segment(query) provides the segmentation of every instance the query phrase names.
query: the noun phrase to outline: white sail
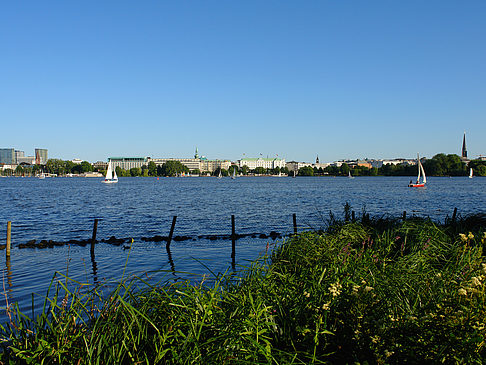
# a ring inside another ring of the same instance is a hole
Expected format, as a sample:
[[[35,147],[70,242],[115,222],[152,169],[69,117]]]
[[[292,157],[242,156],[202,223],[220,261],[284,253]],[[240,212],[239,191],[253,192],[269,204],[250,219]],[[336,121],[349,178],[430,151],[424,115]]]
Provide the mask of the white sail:
[[[423,176],[423,182],[425,185],[426,181],[426,177],[425,172],[423,168],[423,166],[420,161],[419,159],[420,170]]]
[[[418,183],[419,183],[421,174],[421,164],[419,156],[419,154],[417,154],[418,171],[417,182]]]
[[[109,162],[106,175],[105,180],[109,180],[113,179],[113,171],[111,161],[109,161]],[[116,173],[115,171],[115,175],[116,177]]]
[[[473,178],[473,170],[471,167],[470,170],[469,178]]]
[[[116,169],[113,169],[113,180],[116,180],[117,182],[118,178],[116,173]]]

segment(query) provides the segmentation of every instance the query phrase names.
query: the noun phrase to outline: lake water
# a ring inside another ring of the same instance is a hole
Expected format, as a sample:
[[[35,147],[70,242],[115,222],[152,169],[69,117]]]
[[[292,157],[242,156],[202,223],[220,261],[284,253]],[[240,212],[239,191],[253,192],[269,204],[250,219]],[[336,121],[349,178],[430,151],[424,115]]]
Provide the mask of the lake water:
[[[4,227],[0,232],[0,244],[5,244],[7,220],[12,222],[12,257],[7,261],[3,252],[0,256],[0,264],[3,269],[3,287],[10,302],[17,301],[22,309],[30,309],[32,292],[44,296],[54,273],[58,271],[84,283],[94,283],[120,279],[124,270],[129,274],[149,273],[153,280],[165,280],[177,278],[192,278],[196,275],[223,272],[246,265],[276,243],[270,238],[259,238],[260,234],[268,235],[272,230],[284,236],[293,232],[292,214],[296,213],[298,230],[324,227],[331,211],[342,218],[344,203],[349,202],[358,216],[364,208],[371,216],[382,215],[400,216],[406,210],[407,216],[416,215],[442,221],[457,207],[459,214],[486,213],[486,178],[447,177],[429,177],[426,189],[407,188],[410,177],[359,177],[352,179],[341,177],[300,177],[296,178],[258,177],[222,178],[121,178],[118,184],[105,185],[95,178],[0,178],[0,225]],[[112,236],[127,239],[119,246],[101,242],[96,245],[94,257],[90,253],[90,244],[84,247],[74,244],[44,249],[18,247],[32,240],[50,240],[61,242],[91,238],[94,218],[99,218],[97,240],[106,239]],[[167,236],[175,214],[177,218],[174,236],[187,236],[185,241],[173,241],[168,253],[164,242],[143,241],[141,237]],[[249,235],[236,241],[236,255],[234,263],[231,257],[231,240],[222,236],[231,234],[231,215],[235,215],[236,233]],[[134,239],[131,250],[128,236]],[[199,236],[214,235],[214,239]]]

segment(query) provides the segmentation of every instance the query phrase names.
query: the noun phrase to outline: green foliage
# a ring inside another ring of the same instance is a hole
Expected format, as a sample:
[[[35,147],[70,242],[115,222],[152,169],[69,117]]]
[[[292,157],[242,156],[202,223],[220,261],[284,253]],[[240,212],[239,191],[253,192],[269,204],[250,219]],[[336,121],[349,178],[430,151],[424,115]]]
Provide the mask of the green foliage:
[[[350,168],[348,164],[344,163],[340,166],[340,173],[343,175],[348,175],[348,174],[350,170]]]
[[[405,220],[370,219],[363,213],[362,223],[337,221],[334,217],[326,232],[306,232],[293,236],[275,248],[270,254],[254,262],[241,279],[224,275],[213,279],[212,283],[170,282],[161,286],[138,278],[124,280],[109,294],[104,286],[96,286],[89,290],[68,291],[68,284],[54,277],[55,293],[49,296],[42,314],[33,319],[19,312],[18,307],[9,308],[11,321],[1,328],[0,363],[61,363],[65,364],[114,363],[212,363],[281,364],[336,363],[391,364],[454,363],[483,364],[486,357],[486,260],[483,255],[486,238],[486,218],[477,215],[441,227],[428,220]],[[349,214],[350,206],[346,203],[345,210]]]
[[[82,172],[84,173],[88,172],[92,172],[93,171],[93,167],[91,163],[87,161],[82,161],[81,164]]]
[[[299,176],[312,176],[314,175],[314,171],[312,167],[308,166],[303,167],[299,168],[298,173]]]
[[[486,161],[478,160],[471,160],[468,165],[469,168],[473,168],[474,174],[476,176],[486,176]]]
[[[244,165],[241,169],[241,173],[244,175],[248,175],[249,169],[250,168],[246,165]]]
[[[152,161],[151,160],[148,164],[148,172],[149,176],[157,176],[157,168],[156,164]]]
[[[266,174],[266,169],[262,167],[258,167],[254,169],[254,173],[260,175]]]
[[[173,177],[178,175],[179,174],[184,173],[188,173],[189,172],[189,168],[181,163],[180,161],[167,161],[161,166],[160,175],[162,176],[166,176]]]

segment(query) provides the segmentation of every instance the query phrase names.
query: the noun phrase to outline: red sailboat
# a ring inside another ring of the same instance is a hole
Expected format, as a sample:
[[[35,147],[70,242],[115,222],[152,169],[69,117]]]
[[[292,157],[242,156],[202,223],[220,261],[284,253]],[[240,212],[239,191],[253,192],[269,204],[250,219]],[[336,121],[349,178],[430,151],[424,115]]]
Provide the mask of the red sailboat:
[[[409,187],[425,187],[426,181],[426,177],[425,172],[422,165],[418,154],[417,153],[418,171],[418,175],[417,180],[414,184],[411,180],[408,186]],[[422,176],[422,182],[421,179],[420,179]]]

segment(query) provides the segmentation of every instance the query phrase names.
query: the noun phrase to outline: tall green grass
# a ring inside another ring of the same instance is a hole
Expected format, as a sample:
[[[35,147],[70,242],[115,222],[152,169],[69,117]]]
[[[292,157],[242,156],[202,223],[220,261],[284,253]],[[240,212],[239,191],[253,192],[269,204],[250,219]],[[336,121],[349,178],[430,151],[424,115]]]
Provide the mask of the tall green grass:
[[[485,300],[486,262],[483,253],[486,238],[484,216],[465,217],[441,226],[429,220],[412,219],[404,221],[386,218],[370,219],[365,214],[361,222],[332,221],[326,232],[305,232],[290,238],[246,269],[241,279],[227,275],[198,283],[180,282],[158,285],[136,277],[124,280],[107,296],[105,287],[72,291],[61,280],[54,284],[41,315],[31,318],[13,306],[10,321],[1,328],[0,360],[4,363],[122,364],[145,363],[297,364],[318,363],[484,363],[486,359],[486,306]]]

